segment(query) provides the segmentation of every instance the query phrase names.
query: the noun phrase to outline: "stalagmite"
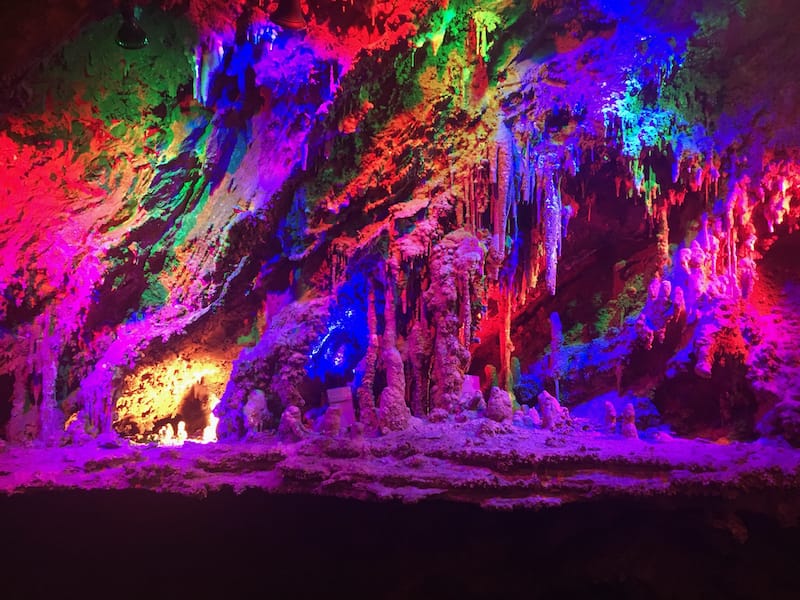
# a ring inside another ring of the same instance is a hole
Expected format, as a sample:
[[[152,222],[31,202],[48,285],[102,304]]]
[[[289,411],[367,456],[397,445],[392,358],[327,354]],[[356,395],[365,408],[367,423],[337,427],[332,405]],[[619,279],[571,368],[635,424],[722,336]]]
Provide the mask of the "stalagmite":
[[[390,259],[387,267],[385,293],[385,324],[381,350],[381,356],[386,372],[386,386],[381,392],[379,404],[379,424],[382,432],[395,431],[405,429],[411,416],[410,411],[405,401],[405,388],[406,382],[402,357],[397,347],[395,291],[394,286],[396,270],[400,267]]]
[[[39,408],[40,430],[39,437],[49,443],[54,442],[62,429],[64,418],[58,408],[56,398],[56,384],[58,353],[57,331],[47,332],[51,327],[49,312],[44,312],[44,318],[45,326],[41,343],[41,352],[39,368],[41,376],[41,396]]]
[[[302,416],[299,407],[293,405],[287,407],[282,414],[278,429],[278,435],[281,440],[289,442],[296,442],[304,438],[308,433],[302,422]]]
[[[504,422],[511,421],[513,414],[513,407],[511,398],[508,392],[497,387],[493,387],[491,391],[486,410],[486,418],[499,422]]]
[[[250,393],[243,409],[247,431],[251,434],[261,432],[265,421],[269,419],[270,415],[267,406],[266,397],[263,391],[259,389],[253,389]]]
[[[511,359],[514,347],[511,337],[511,329],[513,308],[512,303],[512,289],[510,284],[501,283],[499,291],[500,296],[499,300],[500,328],[499,336],[500,340],[500,381],[503,388],[508,392],[512,391],[511,370]]]
[[[431,380],[431,407],[449,410],[460,398],[463,377],[470,360],[469,350],[462,342],[461,332],[464,322],[457,286],[457,274],[468,273],[470,285],[474,286],[469,297],[474,297],[479,286],[486,285],[482,277],[485,268],[486,248],[474,236],[463,230],[457,230],[442,238],[432,251],[430,262],[431,283],[423,295],[426,313],[435,332],[433,336],[433,352],[430,376]],[[471,339],[471,334],[463,337]]]
[[[163,446],[170,446],[174,444],[175,436],[175,431],[173,425],[170,423],[165,424],[167,425],[162,426],[159,430],[158,434],[159,444]]]
[[[605,401],[604,406],[604,426],[605,430],[609,433],[616,433],[617,425],[617,413],[613,403],[609,401]]]
[[[416,416],[424,415],[430,410],[428,393],[431,356],[433,347],[430,330],[422,316],[415,319],[408,336],[407,344],[410,373],[410,397],[412,413]]]
[[[188,434],[186,430],[186,423],[183,421],[179,421],[177,428],[175,441],[176,445],[183,445],[188,438]]]
[[[625,437],[631,439],[638,439],[639,435],[637,430],[636,423],[635,409],[632,403],[627,403],[623,410],[621,426],[620,425],[621,434]]]
[[[669,231],[668,214],[669,206],[666,202],[661,202],[656,209],[657,223],[658,227],[657,232],[658,267],[663,276],[666,268],[670,266],[669,245]]]
[[[541,424],[544,429],[559,429],[567,426],[571,423],[571,419],[568,409],[560,405],[557,399],[550,394],[545,390],[538,395],[539,411],[538,411],[541,416]]]
[[[380,346],[380,342],[377,330],[377,321],[374,292],[371,288],[368,295],[367,310],[368,345],[364,356],[356,366],[355,371],[357,385],[355,391],[355,395],[359,411],[359,420],[364,426],[366,432],[373,434],[378,432],[378,420],[373,389],[377,368]]]

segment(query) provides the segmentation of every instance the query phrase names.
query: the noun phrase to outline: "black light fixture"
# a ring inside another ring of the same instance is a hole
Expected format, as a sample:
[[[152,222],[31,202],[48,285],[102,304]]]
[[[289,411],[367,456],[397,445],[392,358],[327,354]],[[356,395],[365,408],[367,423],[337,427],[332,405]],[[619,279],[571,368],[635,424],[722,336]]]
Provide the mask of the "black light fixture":
[[[277,8],[270,16],[271,21],[285,29],[300,31],[306,29],[306,22],[302,12],[299,0],[280,0]]]
[[[123,0],[120,10],[123,20],[123,22],[117,34],[116,41],[119,46],[126,49],[140,49],[144,47],[148,44],[148,39],[145,32],[136,18],[133,3],[127,0]]]

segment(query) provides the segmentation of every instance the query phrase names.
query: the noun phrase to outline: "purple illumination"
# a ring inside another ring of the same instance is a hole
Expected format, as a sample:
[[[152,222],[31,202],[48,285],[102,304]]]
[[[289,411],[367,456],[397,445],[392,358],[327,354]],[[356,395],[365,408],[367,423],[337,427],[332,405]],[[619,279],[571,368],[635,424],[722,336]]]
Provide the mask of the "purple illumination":
[[[140,20],[150,43],[131,53],[113,43],[119,19],[84,7],[76,35],[58,34],[59,48],[26,47],[35,68],[0,72],[11,91],[0,124],[0,491],[143,489],[197,496],[233,490],[377,500],[468,502],[488,508],[555,509],[609,498],[714,505],[714,518],[739,539],[738,513],[749,511],[792,519],[800,469],[800,271],[800,100],[795,10],[780,0],[637,1],[310,0],[291,7],[297,31],[276,24],[277,2],[159,1],[144,4]]]

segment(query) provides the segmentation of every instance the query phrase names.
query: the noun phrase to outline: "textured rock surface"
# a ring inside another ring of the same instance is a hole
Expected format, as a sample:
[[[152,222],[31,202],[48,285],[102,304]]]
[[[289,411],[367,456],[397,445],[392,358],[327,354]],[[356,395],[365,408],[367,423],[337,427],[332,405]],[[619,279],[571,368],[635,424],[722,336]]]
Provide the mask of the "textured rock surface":
[[[265,7],[218,0],[160,0],[143,5],[141,19],[151,44],[130,54],[113,45],[119,18],[91,3],[67,3],[87,16],[73,35],[42,29],[53,45],[4,70],[0,149],[0,433],[10,442],[3,451],[21,488],[50,485],[67,470],[81,484],[199,490],[212,478],[243,485],[268,472],[268,489],[404,499],[439,495],[496,505],[535,505],[598,494],[692,493],[704,486],[780,487],[765,474],[774,466],[794,490],[794,458],[780,437],[796,445],[800,277],[797,268],[800,215],[800,63],[795,6],[776,0],[641,2],[629,0],[305,2],[308,29],[303,35],[274,30]],[[59,444],[101,444],[119,434],[152,445],[159,434],[166,449],[122,445],[115,467],[98,457],[79,475],[59,462]],[[331,436],[322,440],[309,427],[325,409],[325,389],[351,386],[364,436],[336,436],[335,410],[322,421]],[[633,424],[623,406],[634,397],[640,442],[602,439],[597,457],[590,450],[609,393],[626,434]],[[268,457],[250,456],[239,446],[218,446],[232,455],[228,464],[210,447],[185,446],[195,465],[186,464],[176,447],[180,421],[191,439],[252,440]],[[600,416],[586,432],[570,431],[568,409],[600,399]],[[682,436],[753,442],[727,450],[688,441],[658,444]],[[524,405],[540,399],[541,425],[533,408],[510,421],[508,393]],[[540,456],[550,456],[568,476],[561,480],[540,468]],[[462,404],[463,379],[472,373],[482,379]],[[13,454],[26,442],[49,447],[48,454]],[[708,457],[742,465],[737,480]],[[273,436],[298,445],[287,452]],[[426,415],[437,427],[419,432]]]
[[[283,411],[277,431],[279,438],[284,441],[293,442],[301,440],[307,433],[302,421],[300,410],[297,406],[291,405]]]
[[[800,494],[800,457],[792,448],[768,443],[714,444],[684,440],[631,442],[619,436],[578,430],[559,432],[500,424],[484,418],[461,423],[423,424],[378,438],[331,438],[301,430],[298,407],[287,408],[278,435],[268,434],[252,443],[187,444],[181,447],[134,446],[124,442],[117,448],[98,450],[97,446],[67,446],[59,448],[24,448],[6,445],[1,454],[0,491],[7,493],[78,486],[85,489],[116,489],[133,487],[198,496],[231,484],[239,493],[253,487],[279,493],[309,493],[367,499],[390,499],[413,503],[425,498],[458,500],[496,508],[549,507],[576,502],[597,501],[607,495],[619,498],[656,497],[725,497],[727,502],[741,501],[774,512],[758,502],[768,497],[787,498]],[[798,519],[797,504],[783,504],[784,518]],[[492,424],[491,434],[484,424]]]
[[[498,387],[492,387],[486,409],[486,417],[498,422],[511,421],[513,414],[513,407],[511,399],[508,393]]]
[[[620,432],[622,436],[631,439],[638,439],[638,433],[636,425],[636,417],[635,410],[632,404],[628,403],[625,407],[622,414],[620,428]]]
[[[783,438],[795,447],[800,447],[800,402],[789,400],[784,400],[778,404],[767,413],[759,424],[758,429],[761,434],[767,436],[779,436]]]
[[[561,429],[571,424],[569,410],[565,407],[561,406],[557,399],[545,390],[539,394],[538,398],[539,402],[539,413],[541,417],[541,421],[543,429]]]

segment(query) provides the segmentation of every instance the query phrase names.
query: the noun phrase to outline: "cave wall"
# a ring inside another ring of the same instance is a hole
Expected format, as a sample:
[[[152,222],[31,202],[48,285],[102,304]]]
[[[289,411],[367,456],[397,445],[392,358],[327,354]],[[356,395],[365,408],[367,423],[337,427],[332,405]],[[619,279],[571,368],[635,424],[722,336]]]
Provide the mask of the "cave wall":
[[[778,353],[755,351],[770,334],[768,284],[758,279],[758,261],[774,242],[797,229],[798,145],[796,21],[788,0],[751,0],[672,3],[592,0],[303,2],[306,31],[283,30],[270,21],[276,2],[144,1],[139,17],[150,43],[143,50],[124,50],[113,43],[120,17],[86,3],[78,6],[80,28],[47,53],[35,47],[33,67],[3,74],[9,83],[0,132],[0,276],[0,377],[11,386],[5,436],[10,439],[55,439],[103,432],[152,434],[157,424],[176,417],[188,390],[212,372],[222,436],[238,438],[251,427],[276,427],[286,407],[319,408],[329,387],[351,386],[359,417],[370,430],[403,428],[410,417],[459,410],[464,374],[475,374],[526,401],[557,383],[564,402],[576,403],[608,388],[652,395],[661,407],[734,362],[749,390],[746,435],[752,435],[757,417],[792,395],[775,389],[778,355],[794,351],[781,337]],[[711,410],[691,432],[728,424]]]

